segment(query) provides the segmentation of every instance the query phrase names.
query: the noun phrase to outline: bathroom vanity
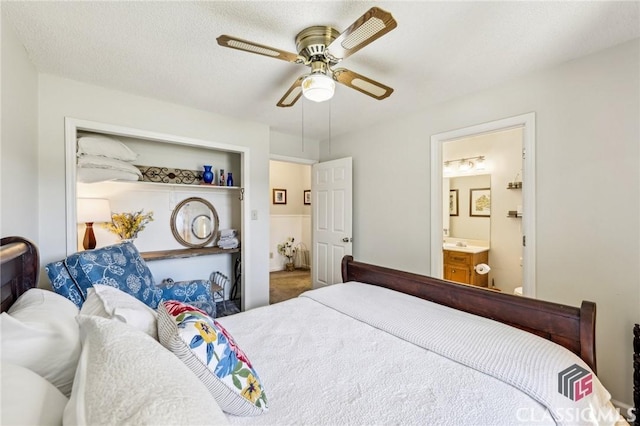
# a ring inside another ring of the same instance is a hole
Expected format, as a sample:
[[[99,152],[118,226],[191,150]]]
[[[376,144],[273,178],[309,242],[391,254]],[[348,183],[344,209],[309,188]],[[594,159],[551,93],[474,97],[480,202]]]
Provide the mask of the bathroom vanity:
[[[443,258],[444,270],[443,275],[444,279],[461,283],[482,287],[488,287],[488,274],[481,275],[475,271],[474,266],[483,263],[488,265],[488,256],[489,248],[485,247],[470,246],[464,247],[451,247],[446,244],[443,253]]]

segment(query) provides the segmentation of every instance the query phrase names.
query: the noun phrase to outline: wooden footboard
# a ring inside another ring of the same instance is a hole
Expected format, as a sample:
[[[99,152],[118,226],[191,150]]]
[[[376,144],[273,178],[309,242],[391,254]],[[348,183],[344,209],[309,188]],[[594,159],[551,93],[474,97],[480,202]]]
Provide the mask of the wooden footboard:
[[[342,261],[342,277],[344,282],[357,281],[384,287],[411,295],[459,310],[501,322],[537,335],[561,345],[580,356],[596,374],[595,329],[596,306],[594,302],[583,301],[580,308],[524,297],[496,292],[434,278],[354,261],[353,256],[345,256]]]

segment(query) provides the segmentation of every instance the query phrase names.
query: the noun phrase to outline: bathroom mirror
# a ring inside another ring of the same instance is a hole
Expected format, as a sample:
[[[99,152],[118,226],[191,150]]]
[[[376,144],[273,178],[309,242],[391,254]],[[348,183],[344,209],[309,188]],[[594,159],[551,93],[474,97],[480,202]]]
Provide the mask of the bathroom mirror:
[[[218,232],[219,222],[217,213],[213,205],[203,198],[195,197],[190,197],[180,202],[175,208],[171,216],[170,224],[172,233],[178,242],[186,247],[197,248],[205,246],[213,241]]]
[[[474,217],[470,214],[471,192],[480,188],[485,189],[491,187],[491,175],[487,174],[482,175],[466,176],[457,176],[445,178],[445,182],[448,186],[446,193],[453,190],[457,191],[458,197],[456,208],[457,215],[451,214],[448,218],[449,220],[448,233],[445,237],[478,240],[483,240],[490,243],[491,235],[491,220],[490,216],[482,217]]]

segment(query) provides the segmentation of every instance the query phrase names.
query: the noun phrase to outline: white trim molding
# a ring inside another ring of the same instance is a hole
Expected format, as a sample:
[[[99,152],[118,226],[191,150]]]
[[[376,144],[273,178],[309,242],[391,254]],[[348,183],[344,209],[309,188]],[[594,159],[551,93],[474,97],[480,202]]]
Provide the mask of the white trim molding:
[[[77,251],[76,196],[77,192],[76,167],[77,135],[79,131],[86,131],[118,136],[129,137],[163,143],[197,147],[240,154],[242,191],[241,213],[242,219],[241,246],[246,247],[251,247],[251,220],[250,216],[251,208],[250,167],[250,148],[246,147],[149,131],[68,117],[65,117],[65,131],[66,215],[66,251],[68,256]],[[243,309],[251,288],[244,283],[252,282],[251,265],[251,250],[242,250],[242,277],[241,287]]]
[[[319,162],[316,160],[308,159],[295,157],[279,155],[275,154],[271,154],[270,156],[270,160],[286,162],[293,163],[301,164],[312,165]]]

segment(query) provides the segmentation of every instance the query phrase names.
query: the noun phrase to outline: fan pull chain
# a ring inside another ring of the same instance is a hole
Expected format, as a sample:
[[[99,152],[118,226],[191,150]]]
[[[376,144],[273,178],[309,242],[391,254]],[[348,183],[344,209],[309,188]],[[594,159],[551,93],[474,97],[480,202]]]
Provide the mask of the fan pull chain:
[[[302,127],[301,144],[302,152],[304,152],[304,105],[305,103],[303,98],[302,101],[302,105],[301,109],[302,113],[302,124],[301,129]]]
[[[332,153],[331,147],[332,143],[332,101],[329,101],[329,150],[328,148],[329,153],[329,157],[331,157]]]

